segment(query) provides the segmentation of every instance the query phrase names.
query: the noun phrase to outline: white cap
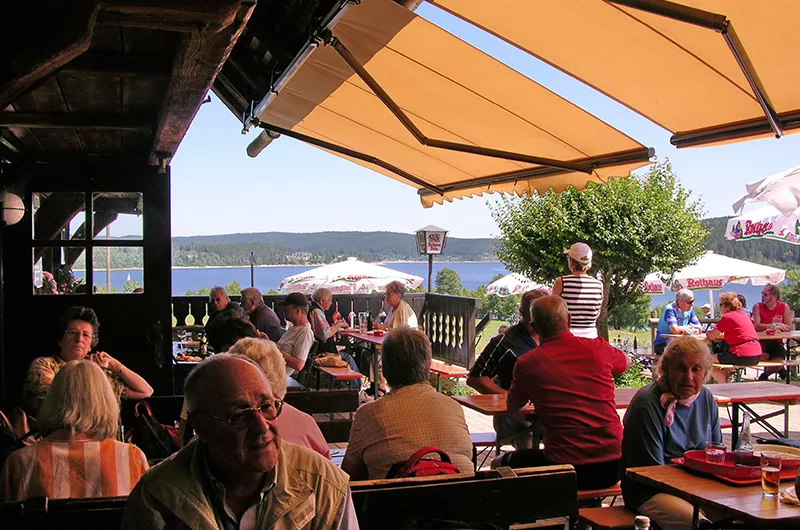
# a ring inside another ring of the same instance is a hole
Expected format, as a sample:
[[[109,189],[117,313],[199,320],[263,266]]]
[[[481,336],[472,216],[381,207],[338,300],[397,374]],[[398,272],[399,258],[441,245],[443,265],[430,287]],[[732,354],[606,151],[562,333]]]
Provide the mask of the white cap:
[[[567,250],[563,253],[578,262],[585,265],[591,263],[592,259],[592,250],[587,244],[578,242],[580,243],[575,243]]]
[[[701,309],[706,309],[710,310],[711,308],[711,307],[710,303],[706,303],[701,306]]]

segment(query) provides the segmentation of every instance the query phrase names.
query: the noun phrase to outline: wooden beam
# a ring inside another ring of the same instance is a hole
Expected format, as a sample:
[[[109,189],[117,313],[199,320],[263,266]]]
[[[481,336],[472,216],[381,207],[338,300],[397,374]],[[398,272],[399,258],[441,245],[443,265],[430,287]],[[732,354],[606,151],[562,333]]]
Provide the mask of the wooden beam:
[[[60,26],[56,32],[50,34],[46,23],[44,29],[26,26],[9,30],[10,47],[5,47],[3,51],[6,58],[0,60],[0,109],[4,109],[27,91],[29,87],[52,75],[60,68],[87,50],[90,46],[95,24],[100,6],[86,2],[71,2],[67,16],[60,20]],[[29,37],[24,39],[23,30],[35,30],[40,37],[33,46],[29,41]]]
[[[251,15],[256,5],[249,0],[237,1],[238,9],[233,23],[214,33],[208,31],[182,36],[177,47],[171,82],[163,99],[150,160],[151,165],[159,165],[159,159],[171,157],[176,150],[212,84],[232,50]]]
[[[5,127],[50,128],[83,128],[121,130],[133,130],[152,129],[156,120],[143,118],[139,116],[107,115],[92,115],[72,113],[34,113],[0,112],[0,126]]]
[[[237,0],[107,0],[101,3],[102,11],[97,22],[102,24],[155,29],[188,33],[194,33],[208,29],[216,31],[226,27],[234,22],[241,3]],[[254,5],[256,1],[248,2]]]
[[[117,53],[99,52],[86,52],[66,65],[58,72],[62,74],[105,77],[123,77],[127,78],[140,77],[151,77],[165,78],[169,76],[171,71],[171,62],[162,60],[157,57],[146,55],[125,55]]]

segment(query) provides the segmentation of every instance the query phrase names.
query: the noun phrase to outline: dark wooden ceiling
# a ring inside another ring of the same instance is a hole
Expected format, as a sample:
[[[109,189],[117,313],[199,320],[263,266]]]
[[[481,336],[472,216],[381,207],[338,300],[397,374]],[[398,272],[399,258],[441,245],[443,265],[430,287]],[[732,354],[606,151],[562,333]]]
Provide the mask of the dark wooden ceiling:
[[[67,0],[48,0],[43,8],[39,2],[14,3],[18,15],[11,24],[4,24],[0,44],[4,53],[0,54],[0,158],[11,175],[28,166],[63,160],[116,160],[131,164],[166,164],[177,148],[210,87],[256,6],[254,0],[109,0],[98,2]],[[6,21],[12,20],[6,7]]]

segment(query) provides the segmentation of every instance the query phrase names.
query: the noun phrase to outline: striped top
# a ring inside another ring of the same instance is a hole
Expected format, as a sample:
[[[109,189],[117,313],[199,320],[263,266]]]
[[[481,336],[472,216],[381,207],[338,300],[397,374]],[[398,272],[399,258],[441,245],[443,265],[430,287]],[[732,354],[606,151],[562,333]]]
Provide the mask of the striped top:
[[[3,469],[0,491],[3,502],[23,501],[27,498],[44,496],[55,499],[127,496],[149,467],[144,453],[134,445],[120,442],[113,439],[57,441],[46,438],[38,442],[13,452],[8,458]]]
[[[599,315],[603,299],[603,286],[602,282],[588,275],[583,274],[562,276],[562,291],[560,295],[565,301],[571,316],[571,328],[591,328],[596,327],[596,322]]]

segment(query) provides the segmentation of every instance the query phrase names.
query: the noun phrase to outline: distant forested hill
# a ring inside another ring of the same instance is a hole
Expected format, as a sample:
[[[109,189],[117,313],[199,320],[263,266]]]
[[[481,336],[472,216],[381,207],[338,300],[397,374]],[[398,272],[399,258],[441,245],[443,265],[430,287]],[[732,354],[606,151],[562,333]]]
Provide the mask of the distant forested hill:
[[[762,240],[737,241],[727,240],[725,236],[725,230],[728,218],[712,218],[703,221],[710,234],[707,240],[706,247],[710,250],[723,255],[767,265],[778,266],[782,268],[800,268],[800,246],[780,241]]]
[[[354,256],[364,261],[421,260],[416,248],[415,235],[389,232],[327,232],[303,234],[276,232],[265,233],[180,237],[173,237],[173,266],[179,267],[192,266],[248,266],[250,253],[254,252],[257,264],[289,264],[326,263]],[[490,238],[474,239],[447,238],[445,256],[450,261],[497,260],[492,248],[494,240]]]

